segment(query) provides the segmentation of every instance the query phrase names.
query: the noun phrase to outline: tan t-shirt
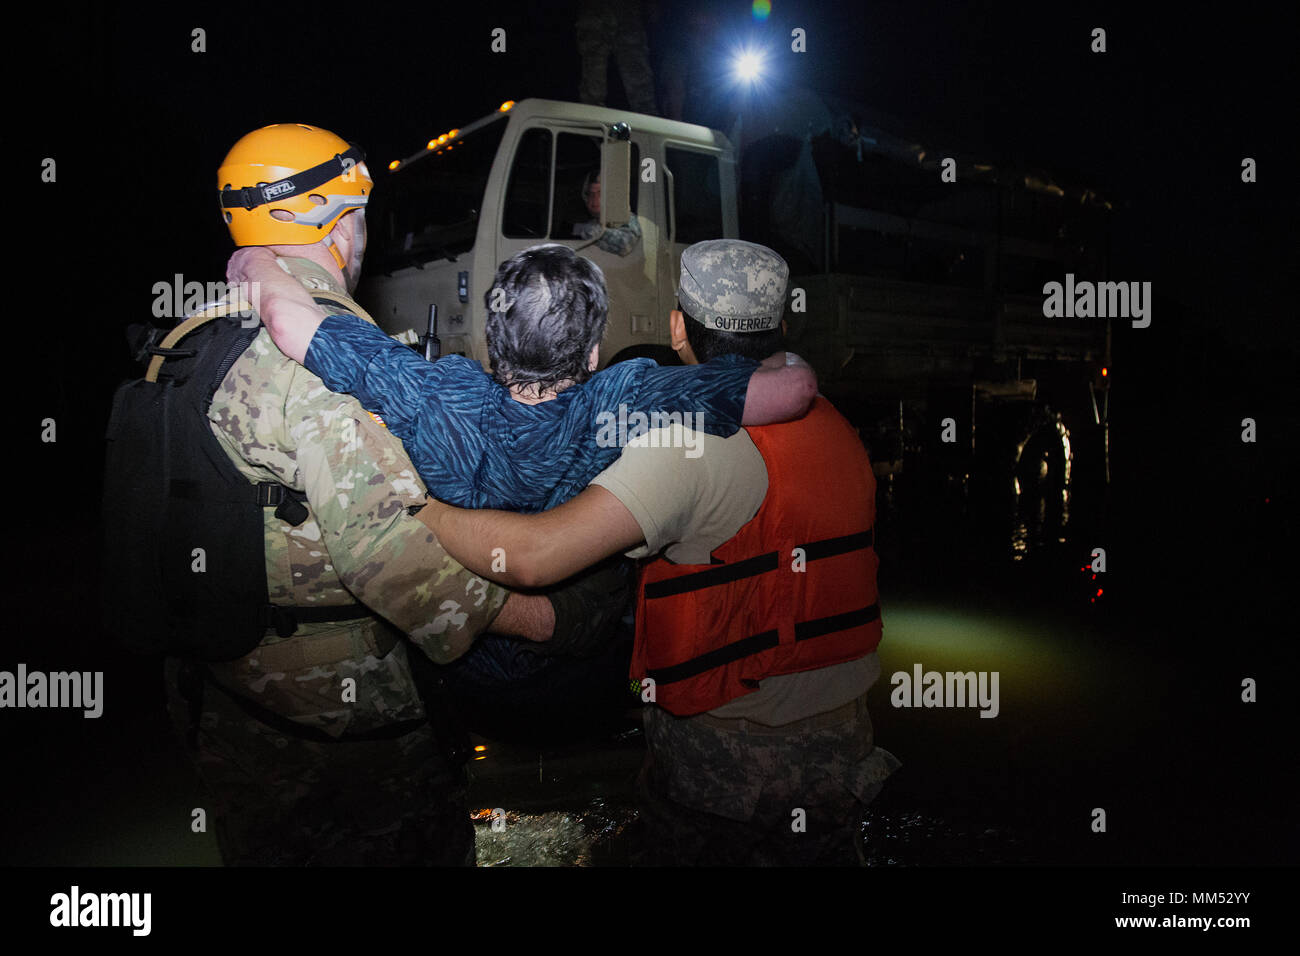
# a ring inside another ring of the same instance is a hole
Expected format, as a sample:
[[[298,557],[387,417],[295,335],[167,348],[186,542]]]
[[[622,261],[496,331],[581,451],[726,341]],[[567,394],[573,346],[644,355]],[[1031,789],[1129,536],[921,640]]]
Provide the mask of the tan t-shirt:
[[[661,554],[678,563],[709,564],[712,551],[730,539],[756,514],[768,491],[768,474],[761,455],[743,428],[727,440],[675,426],[652,430],[628,443],[619,460],[591,481],[616,496],[638,522],[647,543],[627,553],[629,557],[640,558]],[[857,660],[809,671],[763,679],[758,690],[740,697],[710,712],[718,718],[749,720],[774,727],[833,710],[863,695],[880,675],[880,665],[875,652]]]

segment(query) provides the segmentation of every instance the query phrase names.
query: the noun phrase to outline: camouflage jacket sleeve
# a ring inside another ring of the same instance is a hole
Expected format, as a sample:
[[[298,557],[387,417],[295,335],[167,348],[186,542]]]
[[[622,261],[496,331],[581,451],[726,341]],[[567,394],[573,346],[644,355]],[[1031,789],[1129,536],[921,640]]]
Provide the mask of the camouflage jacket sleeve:
[[[597,247],[605,251],[621,256],[628,256],[642,239],[642,232],[637,218],[634,214],[625,226],[614,228],[606,228],[596,243]]]
[[[239,467],[250,479],[278,481],[306,494],[311,516],[290,534],[320,542],[324,549],[318,566],[296,565],[290,586],[272,599],[303,603],[304,573],[340,583],[363,603],[408,634],[433,660],[442,663],[459,657],[496,616],[509,593],[469,572],[452,559],[422,523],[407,513],[407,507],[424,503],[425,488],[399,442],[350,396],[331,392],[317,377],[282,355],[263,330],[217,391],[209,414],[217,435]]]

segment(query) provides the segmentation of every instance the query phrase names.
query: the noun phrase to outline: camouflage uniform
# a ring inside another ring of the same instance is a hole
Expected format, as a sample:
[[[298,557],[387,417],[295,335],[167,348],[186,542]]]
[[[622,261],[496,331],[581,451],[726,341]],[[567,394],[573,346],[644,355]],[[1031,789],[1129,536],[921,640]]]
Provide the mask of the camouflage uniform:
[[[473,836],[465,801],[463,769],[443,760],[444,743],[429,725],[407,655],[416,653],[393,627],[377,616],[344,622],[305,624],[287,639],[271,632],[253,653],[230,663],[207,665],[207,681],[190,662],[168,660],[169,712],[194,750],[224,860],[229,864],[292,864],[473,863]],[[494,620],[508,593],[462,569],[406,507],[423,503],[425,488],[398,441],[350,396],[332,393],[311,373],[280,353],[263,328],[217,389],[209,413],[214,435],[249,481],[276,481],[306,494],[309,516],[294,528],[265,508],[265,556],[270,599],[276,605],[353,607],[358,599],[410,637],[412,644],[437,663],[453,660]],[[306,260],[284,259],[306,287],[345,294],[328,273]],[[346,678],[355,679],[355,701],[344,699]]]
[[[581,62],[580,102],[605,106],[607,65],[610,57],[615,56],[630,108],[637,113],[657,114],[653,76],[649,59],[642,6],[639,0],[583,0],[575,25]]]
[[[648,759],[638,780],[639,809],[647,837],[644,862],[653,865],[795,866],[864,865],[859,827],[865,810],[900,763],[891,753],[875,746],[865,694],[838,710],[780,727],[715,719],[708,714],[682,719],[653,704],[644,709]],[[804,811],[797,831],[795,810]]]
[[[620,256],[625,257],[635,250],[642,237],[642,231],[637,218],[634,214],[625,226],[604,228],[595,220],[580,225],[577,230],[581,238],[588,240],[598,235],[595,245],[604,251]]]

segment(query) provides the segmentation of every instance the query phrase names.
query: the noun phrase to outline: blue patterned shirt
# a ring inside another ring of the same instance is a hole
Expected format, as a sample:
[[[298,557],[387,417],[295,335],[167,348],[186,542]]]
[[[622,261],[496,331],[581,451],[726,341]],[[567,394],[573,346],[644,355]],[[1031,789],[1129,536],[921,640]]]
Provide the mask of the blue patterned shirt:
[[[555,399],[534,405],[519,403],[472,359],[450,355],[432,363],[354,315],[334,315],[323,320],[304,358],[304,365],[334,391],[353,394],[367,410],[378,415],[403,444],[431,494],[459,507],[506,509],[531,513],[546,510],[574,496],[618,458],[626,440],[649,428],[676,422],[723,438],[735,434],[741,423],[749,379],[759,363],[731,354],[699,366],[661,367],[648,358],[616,364],[559,393]]]

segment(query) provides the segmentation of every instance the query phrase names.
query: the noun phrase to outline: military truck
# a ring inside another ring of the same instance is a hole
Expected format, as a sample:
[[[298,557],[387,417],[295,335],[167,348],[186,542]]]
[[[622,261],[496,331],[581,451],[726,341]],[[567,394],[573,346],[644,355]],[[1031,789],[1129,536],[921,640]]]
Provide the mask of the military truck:
[[[861,429],[879,475],[897,475],[909,458],[926,458],[963,480],[982,468],[1000,488],[1032,486],[1055,505],[1068,501],[1073,459],[1084,444],[1105,476],[1105,420],[1109,378],[1109,326],[1103,321],[1044,319],[1042,283],[1070,272],[1105,279],[1107,205],[1092,192],[1061,188],[1039,171],[1015,172],[959,156],[945,176],[944,156],[858,123],[768,136],[750,124],[742,163],[727,135],[706,127],[589,105],[530,98],[433,138],[418,152],[391,163],[368,214],[371,242],[360,298],[384,329],[423,349],[429,357],[457,352],[487,364],[484,296],[499,262],[540,241],[565,243],[600,265],[608,282],[610,307],[601,365],[639,354],[669,362],[667,314],[674,308],[680,253],[696,240],[737,236],[771,245],[791,262],[789,342],[817,368],[823,389]],[[625,256],[606,251],[592,233],[624,227],[635,216],[642,237]],[[583,187],[598,172],[603,186],[597,222],[584,202]]]
[[[585,105],[533,99],[503,103],[496,113],[438,135],[416,154],[390,163],[390,175],[380,184],[367,220],[370,234],[366,279],[358,294],[378,323],[391,334],[426,336],[435,325],[442,354],[462,354],[487,364],[484,295],[500,262],[541,241],[567,244],[598,264],[606,276],[610,303],[608,327],[602,347],[602,365],[630,354],[650,354],[668,341],[667,315],[673,307],[681,251],[698,240],[738,235],[734,155],[724,135],[701,126]],[[598,171],[603,189],[599,227],[616,229],[636,216],[642,237],[625,256],[604,250],[597,238],[579,238],[592,219],[583,198],[583,185]]]
[[[1049,530],[1066,522],[1073,488],[1084,486],[1103,498],[1107,482],[1111,320],[1050,318],[1044,315],[1044,284],[1073,276],[1108,280],[1112,204],[1089,187],[1058,179],[1040,169],[1011,167],[905,140],[847,108],[793,134],[790,112],[761,124],[751,120],[740,163],[742,236],[782,251],[792,267],[791,285],[804,300],[787,310],[791,346],[817,367],[822,389],[860,427],[880,476],[921,464],[930,475],[978,486],[1023,512],[1032,503],[1029,521]],[[801,115],[817,115],[816,103],[803,99]]]

